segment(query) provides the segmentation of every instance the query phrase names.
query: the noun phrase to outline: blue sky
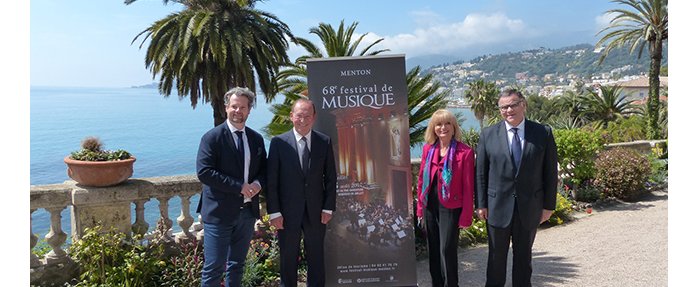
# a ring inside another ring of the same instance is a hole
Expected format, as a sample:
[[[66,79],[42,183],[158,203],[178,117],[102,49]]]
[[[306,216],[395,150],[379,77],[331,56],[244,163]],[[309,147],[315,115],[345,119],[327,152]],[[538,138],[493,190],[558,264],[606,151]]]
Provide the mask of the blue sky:
[[[605,0],[586,0],[486,1],[482,0],[422,1],[368,1],[270,0],[258,4],[258,8],[275,14],[291,28],[294,35],[316,40],[315,36],[308,33],[308,29],[323,21],[336,27],[343,18],[347,24],[358,21],[357,34],[368,33],[367,40],[385,38],[381,47],[390,49],[392,53],[405,54],[408,59],[428,55],[444,55],[457,59],[469,59],[478,55],[543,47],[554,48],[581,43],[594,43],[596,34],[605,21],[604,12],[616,6]],[[124,87],[152,83],[152,77],[143,64],[145,49],[138,49],[137,43],[130,45],[134,36],[158,19],[183,8],[174,2],[164,6],[161,0],[140,0],[128,6],[121,1],[56,0],[32,0],[30,4],[30,51],[31,85],[50,86]],[[288,53],[293,59],[302,53],[301,48],[292,47]]]

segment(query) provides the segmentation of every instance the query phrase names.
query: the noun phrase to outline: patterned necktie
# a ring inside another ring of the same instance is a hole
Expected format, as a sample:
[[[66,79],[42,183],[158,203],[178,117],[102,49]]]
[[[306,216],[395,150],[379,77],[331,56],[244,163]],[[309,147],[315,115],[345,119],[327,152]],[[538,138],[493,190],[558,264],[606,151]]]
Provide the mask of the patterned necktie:
[[[304,136],[301,139],[303,143],[302,160],[302,167],[304,174],[307,174],[309,168],[310,160],[310,152],[308,146],[307,140]]]
[[[516,166],[517,171],[520,165],[522,152],[521,143],[518,133],[518,128],[512,128],[511,130],[513,131],[514,135],[512,141],[511,147],[512,155],[516,165]]]
[[[237,136],[237,150],[240,157],[243,161],[244,163],[244,147],[242,135],[243,135],[243,131],[235,131],[235,133]]]

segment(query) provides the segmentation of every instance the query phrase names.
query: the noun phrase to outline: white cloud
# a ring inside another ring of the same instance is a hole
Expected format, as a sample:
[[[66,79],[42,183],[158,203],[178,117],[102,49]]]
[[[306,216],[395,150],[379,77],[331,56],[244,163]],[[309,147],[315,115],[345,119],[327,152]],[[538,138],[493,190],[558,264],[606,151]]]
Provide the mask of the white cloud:
[[[416,22],[420,27],[410,33],[382,36],[370,32],[363,41],[369,43],[380,38],[386,38],[380,43],[378,48],[388,48],[393,53],[403,53],[410,57],[423,55],[456,52],[473,46],[502,43],[535,36],[536,32],[528,27],[521,19],[511,19],[501,12],[488,15],[482,14],[468,14],[463,21],[452,23],[439,23],[433,17],[439,16],[432,13],[412,14],[417,17]]]
[[[607,27],[610,23],[612,19],[618,15],[617,13],[605,13],[601,15],[596,17],[595,18],[595,22],[597,30],[598,31],[599,31]]]

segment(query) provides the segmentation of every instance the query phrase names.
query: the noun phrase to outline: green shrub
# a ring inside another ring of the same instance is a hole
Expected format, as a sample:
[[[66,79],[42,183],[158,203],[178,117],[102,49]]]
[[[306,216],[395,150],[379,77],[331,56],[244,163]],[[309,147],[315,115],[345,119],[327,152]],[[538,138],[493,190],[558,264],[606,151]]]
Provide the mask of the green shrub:
[[[634,115],[627,118],[622,117],[608,123],[605,129],[600,130],[600,135],[605,143],[609,143],[628,142],[645,139],[645,131],[644,131],[646,122],[639,116]]]
[[[658,159],[667,159],[668,157],[668,141],[663,141],[665,142],[657,142],[653,148],[653,153],[656,155]]]
[[[594,158],[598,152],[602,147],[601,139],[598,133],[576,129],[572,130],[554,130],[554,135],[557,145],[558,161],[565,177],[574,185],[578,185],[587,180],[594,178],[595,169],[594,168]]]
[[[461,138],[462,142],[469,146],[475,151],[479,141],[479,136],[480,136],[479,132],[474,129],[475,128],[471,128],[467,131],[463,129]]]
[[[53,249],[51,247],[44,238],[40,240],[38,240],[37,244],[32,248],[31,252],[39,258],[42,258]],[[68,246],[65,243],[63,249],[64,249]]]
[[[74,286],[160,286],[158,278],[161,271],[167,263],[161,260],[162,250],[159,245],[145,245],[143,241],[137,237],[129,238],[123,233],[119,232],[113,227],[106,231],[99,225],[93,228],[87,228],[82,238],[71,245],[69,249],[69,254],[80,267],[80,281]]]
[[[257,244],[251,244],[251,247],[247,254],[245,261],[245,265],[242,277],[242,286],[260,286],[263,280],[262,272],[263,264],[264,249],[260,249],[255,246]]]
[[[175,245],[175,252],[173,256],[167,260],[167,265],[161,273],[160,278],[162,286],[200,286],[201,282],[201,273],[203,266],[204,259],[203,254],[203,247],[197,240],[193,240],[185,243],[180,243]]]
[[[666,184],[668,180],[668,163],[667,159],[661,159],[662,154],[650,153],[645,156],[650,164],[651,171],[648,178],[648,181],[651,186],[660,186]]]
[[[111,161],[122,160],[130,158],[132,156],[127,151],[119,149],[120,150],[112,151],[108,150],[104,151],[99,151],[97,152],[83,149],[79,151],[73,152],[71,154],[71,158],[76,160],[85,161]]]
[[[269,216],[265,215],[257,227],[250,245],[250,249],[247,255],[245,269],[243,273],[242,286],[273,286],[278,285],[278,281],[280,270],[280,256],[276,230],[269,224]],[[302,259],[299,265],[299,278],[302,279],[305,275],[307,263]],[[304,260],[303,247],[300,250],[300,257]]]
[[[574,191],[575,196],[574,199],[578,201],[585,202],[589,203],[598,201],[601,197],[601,193],[600,192],[595,186],[591,185],[584,185],[577,187]]]
[[[85,229],[85,235],[69,247],[69,254],[80,267],[80,277],[75,281],[73,286],[199,286],[204,261],[203,248],[196,240],[186,243],[180,243],[172,246],[159,239],[157,233],[154,239],[148,242],[138,237],[131,238],[112,227],[107,232],[100,226]],[[243,286],[278,286],[280,269],[279,260],[279,249],[275,230],[270,225],[266,215],[253,236],[243,275]],[[299,271],[299,281],[306,279],[307,265],[304,254],[301,248]],[[34,246],[38,250],[46,249],[45,243]]]
[[[618,148],[602,152],[595,161],[595,166],[597,173],[594,183],[601,191],[605,196],[614,197],[623,200],[632,200],[645,191],[651,169],[650,162],[636,151],[622,148]]]
[[[486,221],[481,220],[474,215],[472,224],[469,228],[459,230],[459,246],[464,247],[469,246],[473,246],[479,243],[483,243],[487,242],[487,230]]]
[[[77,151],[71,153],[70,158],[75,160],[86,161],[112,161],[129,159],[132,155],[126,151],[121,149],[113,151],[109,150],[102,150],[103,144],[99,139],[95,137],[86,137],[81,143],[81,150]]]
[[[562,224],[565,222],[570,220],[570,214],[572,211],[572,203],[566,198],[558,193],[556,203],[556,208],[551,216],[548,221],[553,226]]]

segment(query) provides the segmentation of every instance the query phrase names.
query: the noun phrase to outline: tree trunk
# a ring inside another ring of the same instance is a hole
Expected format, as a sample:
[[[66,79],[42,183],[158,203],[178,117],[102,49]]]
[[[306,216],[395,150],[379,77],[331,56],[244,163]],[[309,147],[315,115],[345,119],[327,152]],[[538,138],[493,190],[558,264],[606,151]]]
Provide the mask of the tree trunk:
[[[649,85],[650,87],[646,105],[647,109],[646,121],[646,139],[659,139],[661,136],[658,125],[660,80],[659,79],[660,69],[662,57],[662,42],[661,37],[656,37],[660,39],[650,43],[650,51],[651,59],[649,75]]]
[[[211,102],[213,113],[214,123],[214,127],[219,125],[223,123],[227,119],[227,115],[225,109],[224,98],[225,90],[219,89],[216,93],[216,95],[211,95]]]

